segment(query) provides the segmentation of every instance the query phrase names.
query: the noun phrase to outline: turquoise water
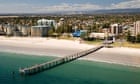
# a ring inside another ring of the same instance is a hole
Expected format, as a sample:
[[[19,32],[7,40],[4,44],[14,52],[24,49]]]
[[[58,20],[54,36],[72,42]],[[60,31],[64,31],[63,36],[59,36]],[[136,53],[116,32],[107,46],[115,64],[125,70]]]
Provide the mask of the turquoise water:
[[[29,76],[20,76],[18,72],[19,67],[23,67],[30,66],[36,64],[45,62],[56,58],[52,57],[36,56],[28,55],[14,54],[8,53],[4,53],[0,52],[0,84],[140,84],[140,68],[131,67],[119,65],[103,63],[94,62],[77,60],[60,66],[49,70],[47,71],[42,72],[35,75]],[[12,75],[12,71],[16,72],[14,73],[16,74]]]

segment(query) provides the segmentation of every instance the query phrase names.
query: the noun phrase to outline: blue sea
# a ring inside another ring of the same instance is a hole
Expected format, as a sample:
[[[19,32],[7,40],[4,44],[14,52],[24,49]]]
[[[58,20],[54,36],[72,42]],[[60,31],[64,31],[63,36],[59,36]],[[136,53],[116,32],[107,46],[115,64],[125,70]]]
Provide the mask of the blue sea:
[[[33,65],[38,64],[49,61],[55,59],[55,57],[47,56],[37,56],[20,54],[12,53],[8,53],[0,52],[0,84],[140,84],[140,68],[133,67],[120,65],[114,64],[103,63],[97,62],[88,61],[78,60],[73,61],[54,68],[37,74],[29,76],[21,76],[18,71],[19,68],[22,67],[32,66]],[[12,73],[15,72],[14,74]]]

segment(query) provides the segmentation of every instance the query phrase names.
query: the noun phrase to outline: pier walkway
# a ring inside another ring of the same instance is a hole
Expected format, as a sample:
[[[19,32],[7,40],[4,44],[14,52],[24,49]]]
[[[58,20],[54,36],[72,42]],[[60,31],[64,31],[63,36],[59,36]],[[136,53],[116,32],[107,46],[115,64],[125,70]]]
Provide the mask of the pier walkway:
[[[104,47],[104,45],[100,45],[102,46],[98,46],[94,48],[93,48],[83,51],[70,55],[66,56],[61,58],[55,59],[51,61],[44,63],[32,66],[27,68],[19,69],[20,74],[25,75],[30,75],[41,72],[45,70],[47,70],[62,64],[64,64],[71,61],[75,60],[81,57],[85,56],[98,50]]]

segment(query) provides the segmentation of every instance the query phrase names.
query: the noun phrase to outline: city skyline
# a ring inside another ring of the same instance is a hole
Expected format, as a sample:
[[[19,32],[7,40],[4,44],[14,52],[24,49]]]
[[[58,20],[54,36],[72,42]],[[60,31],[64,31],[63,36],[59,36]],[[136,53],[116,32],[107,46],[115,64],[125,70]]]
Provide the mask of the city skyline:
[[[0,13],[50,13],[54,12],[69,11],[79,11],[98,10],[113,9],[117,9],[134,8],[140,8],[140,0],[21,0],[23,1],[19,0],[0,0],[0,11],[1,9]]]

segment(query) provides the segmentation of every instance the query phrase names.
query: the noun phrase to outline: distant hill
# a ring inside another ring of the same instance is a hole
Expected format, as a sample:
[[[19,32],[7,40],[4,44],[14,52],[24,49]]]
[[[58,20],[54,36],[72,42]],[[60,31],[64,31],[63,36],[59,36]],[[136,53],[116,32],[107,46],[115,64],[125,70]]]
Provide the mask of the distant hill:
[[[116,9],[102,10],[96,10],[82,11],[74,11],[60,12],[55,12],[58,14],[117,14],[122,13],[120,14],[125,13],[131,13],[129,14],[136,13],[140,13],[140,8],[137,8],[133,9]]]
[[[94,10],[80,11],[62,11],[58,12],[46,13],[17,13],[19,14],[15,13],[17,14],[13,13],[7,13],[9,14],[6,13],[0,14],[0,16],[6,16],[4,15],[8,16],[12,15],[13,16],[32,16],[36,15],[34,16],[39,15],[66,15],[81,14],[140,14],[140,8],[135,8],[133,9],[116,9],[102,10]]]
[[[90,11],[86,13],[91,13],[95,14],[94,13],[96,14],[97,13],[103,14],[102,13],[104,14],[113,13],[140,13],[140,8],[137,8],[133,9],[116,9],[104,10],[91,11],[91,12]]]

